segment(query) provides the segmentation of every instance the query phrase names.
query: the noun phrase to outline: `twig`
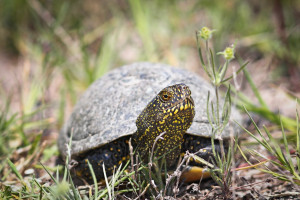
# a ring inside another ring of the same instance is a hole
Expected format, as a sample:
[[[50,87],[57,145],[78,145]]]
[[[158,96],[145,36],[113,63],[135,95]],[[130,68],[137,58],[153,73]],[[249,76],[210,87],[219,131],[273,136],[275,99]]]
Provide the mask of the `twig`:
[[[250,189],[255,192],[259,197],[264,197],[253,187]],[[249,184],[250,184],[247,179],[246,180],[243,176],[241,179],[248,183]],[[263,181],[261,182],[263,182],[267,181],[265,180]],[[256,183],[255,182],[255,184],[256,184]]]
[[[277,197],[281,197],[294,196],[298,196],[299,198],[300,193],[298,192],[286,192],[284,193],[276,194],[272,195],[268,195],[268,197],[274,198]]]
[[[137,200],[143,196],[146,192],[150,185],[151,184],[147,184],[147,185],[144,189],[142,193],[138,194],[140,195],[133,200]]]
[[[152,147],[150,158],[150,163],[154,163],[152,161],[155,147],[158,140],[161,139],[163,140],[165,138],[161,137],[167,132],[162,132],[161,134],[157,136]]]
[[[177,194],[179,191],[178,187],[179,188],[180,177],[182,173],[183,170],[180,170],[180,169],[183,165],[185,162],[187,166],[188,165],[190,160],[190,155],[188,154],[188,150],[187,152],[179,166],[177,168],[174,174],[176,177],[177,175],[176,187],[175,185],[174,191],[174,195],[176,199]]]
[[[132,138],[130,138],[128,144],[129,145],[130,157],[131,161],[130,159],[131,165],[131,172],[135,171],[134,172],[136,173],[132,174],[131,178],[134,180],[134,184],[136,185],[138,180],[139,181],[141,181],[137,179],[139,178],[137,178],[139,165],[138,160],[138,155],[136,155],[136,159],[134,159],[134,155],[132,143],[131,144]],[[141,183],[138,184],[141,185]],[[137,163],[134,163],[135,162]]]
[[[165,191],[164,192],[164,196],[166,196],[166,192],[168,187],[170,183],[173,178],[173,177],[177,177],[177,180],[179,180],[180,176],[181,176],[182,172],[180,169],[182,166],[186,161],[188,157],[188,156],[185,155],[182,160],[178,165],[176,169],[173,173],[174,174],[169,175],[166,181]],[[173,189],[175,199],[176,197],[176,196],[178,192],[178,190],[176,189],[178,185],[179,184],[176,184],[176,188]],[[180,181],[178,181],[176,181],[178,182]]]
[[[152,172],[151,174],[152,169],[151,171],[153,164],[153,156],[156,144],[159,139],[165,139],[162,136],[167,132],[162,132],[161,134],[157,136],[152,147],[151,153],[150,156],[150,160],[148,164],[149,170],[149,176],[150,182],[152,186],[155,190],[157,193],[158,195],[159,193],[159,192],[156,185],[155,184],[153,179],[152,181]]]
[[[200,199],[203,200],[201,199],[206,200],[209,195],[210,194],[216,190],[216,187],[212,187],[214,188],[208,192],[203,198]]]
[[[243,189],[243,188],[255,185],[263,183],[270,182],[274,179],[276,178],[268,178],[268,179],[261,181],[256,182],[241,186],[232,188],[232,190],[236,190]]]

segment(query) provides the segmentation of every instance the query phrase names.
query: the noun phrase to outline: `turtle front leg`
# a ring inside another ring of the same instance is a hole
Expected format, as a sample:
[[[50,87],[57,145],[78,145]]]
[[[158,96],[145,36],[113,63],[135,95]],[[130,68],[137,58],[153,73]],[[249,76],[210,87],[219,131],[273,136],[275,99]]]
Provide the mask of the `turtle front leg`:
[[[184,141],[182,144],[182,154],[183,154],[187,151],[191,152],[189,153],[194,153],[198,156],[207,161],[211,163],[215,163],[215,160],[212,147],[211,138],[207,138],[185,134],[184,137]],[[210,177],[210,173],[205,169],[202,167],[206,164],[204,164],[196,160],[192,159],[189,164],[184,170],[181,176],[181,180],[185,182],[193,182],[198,181],[201,179],[205,179]],[[220,141],[215,140],[214,143],[215,150],[217,154],[221,154],[221,148],[219,142]]]
[[[194,136],[186,134],[184,137],[184,141],[182,144],[182,153],[184,153],[187,151],[189,151],[191,153],[195,153],[196,155],[209,162],[212,162],[214,158],[213,150],[211,142],[211,138],[200,137],[198,136]],[[215,150],[217,154],[220,154],[221,152],[221,148],[218,140],[215,140],[214,143]],[[203,166],[204,165],[198,162],[197,162],[195,163],[190,163],[193,165]]]

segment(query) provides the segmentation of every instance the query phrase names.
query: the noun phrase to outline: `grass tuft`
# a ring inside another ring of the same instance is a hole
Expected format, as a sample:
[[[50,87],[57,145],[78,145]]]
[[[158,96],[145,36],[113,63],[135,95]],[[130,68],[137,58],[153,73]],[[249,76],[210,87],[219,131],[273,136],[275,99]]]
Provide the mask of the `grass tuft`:
[[[260,167],[262,165],[254,165],[244,156],[246,160],[251,166],[256,167],[263,172],[268,173],[277,178],[281,180],[288,181],[298,185],[300,185],[300,170],[299,172],[300,167],[299,156],[295,153],[291,154],[291,148],[287,140],[283,124],[281,122],[281,131],[283,140],[283,144],[279,144],[270,133],[265,126],[263,127],[266,137],[263,133],[258,127],[246,108],[245,107],[245,111],[248,115],[256,129],[259,134],[259,137],[253,134],[246,129],[242,125],[238,124],[242,128],[263,147],[264,147],[271,156],[267,157],[258,152],[254,150],[248,149],[247,150],[256,157],[264,159],[264,161],[260,164],[263,164],[264,168]],[[300,139],[299,120],[298,110],[296,115],[297,125],[298,129],[296,137]],[[271,164],[275,167],[280,169],[279,171],[270,169],[266,164]],[[297,142],[296,151],[294,152],[299,152],[300,150],[299,146],[299,142]],[[283,149],[280,147],[283,146]]]
[[[174,1],[170,2],[158,1],[145,2],[139,1],[110,1],[102,6],[94,2],[87,3],[77,0],[69,2],[31,0],[29,1],[0,1],[0,46],[2,51],[0,57],[2,75],[0,79],[0,199],[96,199],[109,198],[109,191],[98,184],[98,197],[96,189],[88,191],[75,187],[68,168],[62,168],[62,178],[58,172],[53,176],[59,167],[52,167],[58,154],[55,139],[66,117],[82,92],[94,81],[113,67],[142,60],[154,62],[162,62],[178,66],[195,66],[194,42],[189,36],[199,24],[199,19],[212,24],[219,31],[212,31],[214,35],[214,43],[205,42],[204,48],[198,48],[200,62],[213,84],[220,86],[235,78],[235,74],[225,78],[229,62],[225,62],[219,67],[214,51],[208,48],[219,49],[232,40],[234,35],[241,36],[236,48],[246,57],[251,57],[255,65],[261,61],[267,62],[272,57],[272,65],[275,69],[272,77],[289,76],[288,82],[297,92],[297,73],[299,69],[299,31],[297,18],[294,16],[299,5],[297,1],[252,2],[244,1],[232,1],[221,5],[215,0],[198,2],[193,0],[188,2]],[[254,150],[249,149],[241,152],[245,159],[250,154],[264,160],[253,165],[281,179],[297,183],[300,163],[300,143],[298,110],[296,118],[282,116],[269,108],[245,67],[248,63],[242,63],[236,73],[243,71],[259,103],[255,105],[247,95],[230,86],[228,90],[238,96],[237,101],[231,100],[241,109],[261,116],[276,125],[275,129],[281,129],[282,138],[276,139],[267,127],[261,128],[257,135],[248,131],[261,142],[256,143],[266,149],[275,158],[269,158]],[[141,199],[148,197],[167,196],[168,190],[175,190],[174,195],[178,194],[179,169],[172,174],[166,176],[166,184],[164,178],[156,185],[160,188],[158,193],[154,193],[151,180],[145,180],[140,174],[149,175],[148,166],[132,165],[133,171],[125,171],[126,166],[117,169],[112,179],[107,180],[111,196],[117,198],[129,191],[132,198]],[[231,156],[222,154],[216,158],[219,160],[212,164],[201,160],[217,175],[213,178],[222,186],[230,187],[230,173],[229,168],[233,165],[235,149],[234,145],[230,148]],[[207,102],[211,124],[219,120],[220,126],[214,126],[216,134],[221,131],[230,114],[229,110],[220,109],[215,103]],[[188,163],[190,157],[202,161],[195,155],[187,155],[181,163]],[[278,13],[273,11],[277,2],[282,2]],[[118,189],[126,182],[129,190]],[[151,175],[156,178],[155,171],[163,173],[155,168]],[[34,169],[34,173],[29,175],[24,172]],[[274,23],[270,23],[270,15],[274,16]],[[6,64],[6,59],[12,62],[12,66]],[[249,30],[249,21],[253,25]],[[250,53],[242,53],[246,49]],[[198,47],[201,41],[197,39]],[[276,169],[270,168],[272,164]],[[219,96],[219,92],[213,92]],[[245,147],[236,146],[240,149]]]
[[[233,138],[236,133],[231,133],[232,137],[228,148],[225,147],[222,136],[223,131],[227,128],[230,121],[232,103],[231,100],[231,85],[227,82],[235,76],[233,75],[226,78],[225,77],[230,62],[234,57],[235,46],[228,47],[222,52],[216,55],[223,55],[225,60],[224,64],[217,67],[215,57],[213,51],[209,47],[209,41],[212,36],[206,37],[201,37],[204,41],[204,50],[202,50],[200,39],[201,31],[205,28],[202,28],[200,32],[199,30],[196,35],[197,39],[197,45],[200,59],[202,67],[210,79],[210,81],[214,87],[215,98],[216,100],[212,102],[210,92],[208,92],[208,95],[206,107],[207,117],[210,124],[212,139],[211,137],[213,155],[215,159],[213,168],[209,168],[213,179],[221,188],[225,198],[228,198],[232,195],[230,190],[232,183],[232,172],[234,155],[236,151],[237,147],[237,138]],[[220,90],[220,86],[225,85],[225,83],[228,87],[223,104],[221,106]],[[221,152],[219,154],[216,150],[215,143],[215,139],[219,140]],[[243,70],[247,66],[247,61],[238,69],[235,75]],[[206,60],[203,59],[202,51],[205,54]],[[208,32],[212,34],[213,30]],[[210,30],[206,26],[205,29]]]

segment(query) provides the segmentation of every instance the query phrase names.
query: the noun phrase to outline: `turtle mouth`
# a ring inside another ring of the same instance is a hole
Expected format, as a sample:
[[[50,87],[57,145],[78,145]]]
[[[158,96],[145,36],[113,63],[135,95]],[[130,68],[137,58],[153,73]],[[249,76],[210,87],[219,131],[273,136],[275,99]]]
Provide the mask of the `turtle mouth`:
[[[182,111],[184,111],[188,109],[194,109],[194,101],[192,97],[190,96],[188,96],[184,99],[183,99],[180,101],[175,105],[170,108],[169,108],[167,112],[171,112],[171,110],[173,114],[176,114]]]
[[[194,106],[194,101],[192,97],[190,95],[188,98],[187,96],[187,101],[189,101],[189,102],[193,108]]]
[[[187,96],[187,97],[177,102],[177,104],[167,109],[163,110],[161,117],[163,117],[159,119],[159,123],[162,124],[166,123],[168,124],[172,123],[172,127],[176,125],[182,128],[182,124],[186,124],[189,127],[193,120],[195,113],[194,101],[193,100],[191,96]]]
[[[182,106],[184,106],[184,110],[191,108],[194,108],[194,101],[192,97],[190,96],[188,96],[188,97],[184,99],[180,105],[180,110],[182,110]]]

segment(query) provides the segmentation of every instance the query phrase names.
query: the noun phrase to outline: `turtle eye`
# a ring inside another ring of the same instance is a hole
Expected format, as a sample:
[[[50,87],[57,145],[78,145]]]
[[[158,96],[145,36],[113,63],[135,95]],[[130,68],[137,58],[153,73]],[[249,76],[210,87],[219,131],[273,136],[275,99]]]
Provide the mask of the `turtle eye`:
[[[172,95],[170,92],[164,91],[162,92],[161,92],[160,96],[163,101],[167,101],[171,99]]]

